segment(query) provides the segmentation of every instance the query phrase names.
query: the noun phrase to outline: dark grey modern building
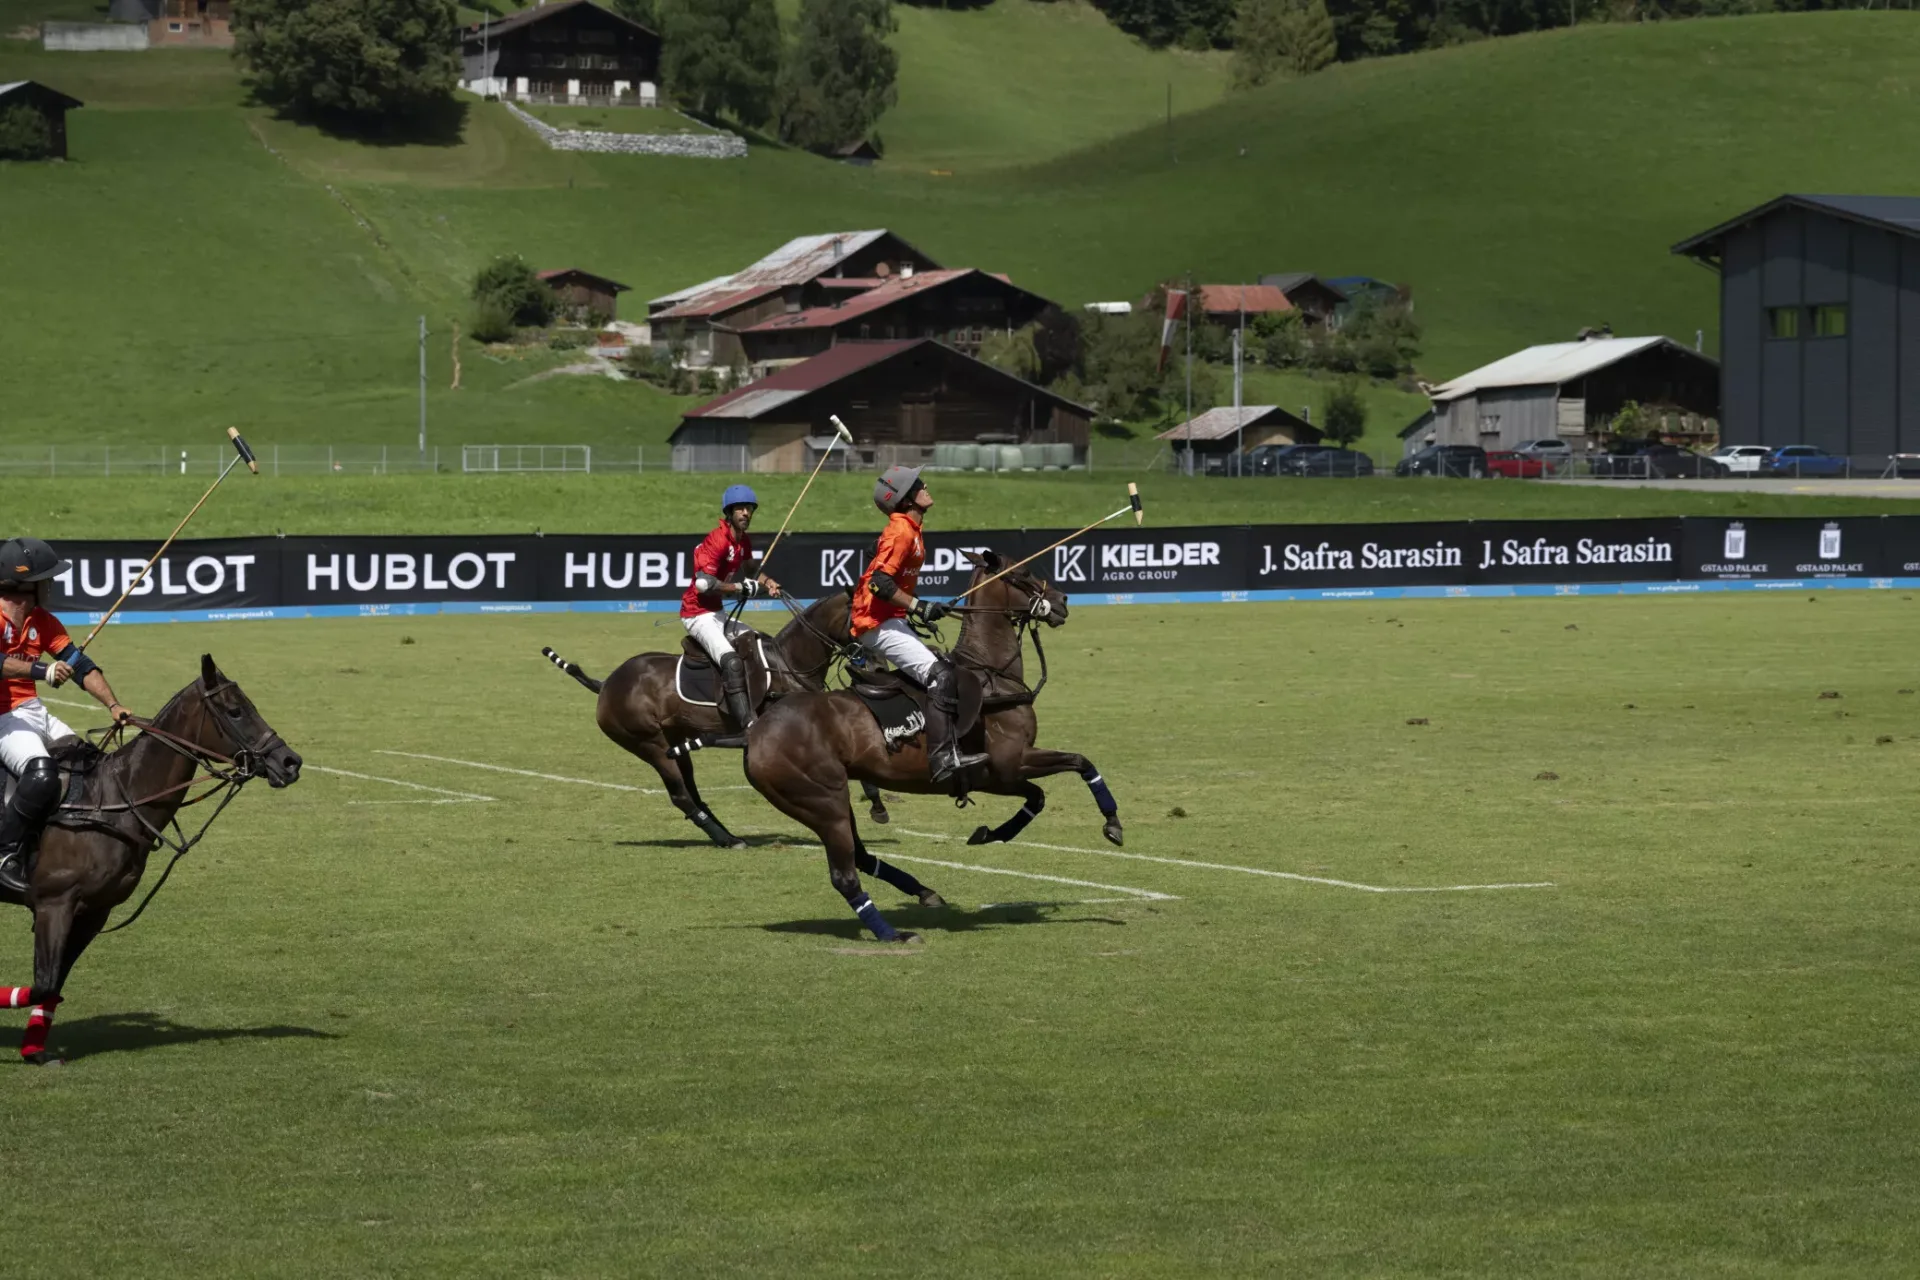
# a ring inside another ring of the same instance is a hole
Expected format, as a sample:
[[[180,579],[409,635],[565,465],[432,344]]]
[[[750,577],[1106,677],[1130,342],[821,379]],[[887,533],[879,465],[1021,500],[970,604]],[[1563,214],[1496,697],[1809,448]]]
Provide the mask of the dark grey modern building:
[[[1784,195],[1673,247],[1720,272],[1721,279],[1722,440],[1728,444],[1810,444],[1834,453],[1868,457],[1920,451],[1920,197]]]

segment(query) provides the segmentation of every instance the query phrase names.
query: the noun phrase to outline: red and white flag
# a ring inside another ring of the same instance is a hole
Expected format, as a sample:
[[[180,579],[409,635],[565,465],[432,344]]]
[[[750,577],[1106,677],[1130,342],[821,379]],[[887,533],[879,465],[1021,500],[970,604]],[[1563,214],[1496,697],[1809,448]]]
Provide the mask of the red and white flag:
[[[1163,374],[1174,343],[1174,337],[1178,324],[1185,316],[1189,296],[1187,290],[1170,289],[1166,290],[1166,306],[1158,368],[1158,372]]]

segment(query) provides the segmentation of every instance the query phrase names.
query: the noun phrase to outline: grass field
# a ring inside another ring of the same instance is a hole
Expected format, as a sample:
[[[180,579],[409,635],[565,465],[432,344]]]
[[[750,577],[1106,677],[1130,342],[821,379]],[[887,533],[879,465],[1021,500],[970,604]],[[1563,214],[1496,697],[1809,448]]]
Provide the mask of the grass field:
[[[1787,516],[1909,514],[1920,510],[1913,500],[1796,494],[1784,483],[1779,493],[1561,486],[1548,483],[1373,478],[1368,480],[1208,479],[1119,471],[989,478],[932,474],[934,529],[1077,528],[1124,503],[1129,479],[1141,484],[1150,526],[1339,523],[1485,519],[1559,519],[1691,515]],[[715,523],[717,494],[736,477],[655,473],[632,475],[389,476],[232,478],[194,519],[189,536],[548,532],[697,533]],[[211,475],[158,479],[41,479],[15,485],[10,510],[17,524],[56,541],[61,538],[162,538],[203,493]],[[825,474],[814,485],[792,526],[797,532],[875,529],[871,476]],[[805,476],[749,476],[762,504],[757,535],[765,542],[799,495]]]
[[[0,47],[0,78],[41,78],[89,101],[70,123],[74,163],[6,169],[9,233],[0,245],[0,307],[30,320],[11,329],[0,428],[7,437],[162,443],[186,428],[248,421],[302,444],[411,440],[419,314],[429,315],[430,415],[452,442],[658,443],[679,409],[646,389],[535,382],[469,355],[462,392],[450,392],[452,324],[465,318],[471,273],[496,252],[604,271],[648,296],[732,269],[799,232],[888,225],[945,262],[987,265],[1066,304],[1133,295],[1187,269],[1220,281],[1280,270],[1358,271],[1412,283],[1427,341],[1421,370],[1433,379],[1604,319],[1621,332],[1715,330],[1713,277],[1666,253],[1671,242],[1784,190],[1899,191],[1918,125],[1886,104],[1904,100],[1920,33],[1900,15],[1852,12],[1582,28],[1349,65],[1186,112],[1217,94],[1217,63],[1137,50],[1075,6],[1000,0],[982,12],[903,12],[901,106],[882,126],[895,158],[865,171],[766,146],[730,162],[552,154],[497,107],[473,102],[452,144],[365,146],[271,119],[246,105],[235,67],[223,54],[56,55],[12,41]],[[1786,82],[1823,85],[1815,104],[1775,90]],[[1168,80],[1181,115],[1162,121]]]
[[[244,795],[134,930],[102,941],[78,966],[53,1036],[66,1067],[6,1073],[4,1125],[37,1220],[60,1223],[58,1271],[287,1274],[1247,1275],[1904,1276],[1912,1270],[1920,1057],[1906,958],[1920,942],[1911,643],[1918,602],[1889,592],[1784,598],[1604,599],[1078,610],[1054,641],[1041,741],[1089,753],[1118,794],[1134,861],[1114,856],[1077,781],[1056,782],[1029,846],[968,848],[951,838],[1013,809],[904,798],[868,841],[948,896],[952,911],[908,910],[884,887],[876,900],[925,945],[876,955],[827,883],[822,858],[714,753],[699,759],[710,802],[754,847],[715,852],[657,797],[609,788],[654,782],[592,729],[590,700],[536,656],[550,642],[594,670],[678,638],[670,619],[405,619],[119,629],[99,654],[130,702],[153,708],[212,650],[311,766],[294,789]],[[24,980],[29,953],[17,914],[0,977]],[[1188,640],[1200,631],[1218,662],[1199,673]]]

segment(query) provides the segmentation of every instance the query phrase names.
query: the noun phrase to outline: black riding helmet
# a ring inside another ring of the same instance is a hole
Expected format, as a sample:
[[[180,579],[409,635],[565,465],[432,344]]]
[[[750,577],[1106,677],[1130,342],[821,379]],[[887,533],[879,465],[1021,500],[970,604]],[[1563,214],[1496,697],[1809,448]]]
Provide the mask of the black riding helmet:
[[[71,568],[71,562],[60,558],[49,544],[37,538],[20,537],[0,545],[0,591],[20,592],[30,590],[37,584],[48,581]]]

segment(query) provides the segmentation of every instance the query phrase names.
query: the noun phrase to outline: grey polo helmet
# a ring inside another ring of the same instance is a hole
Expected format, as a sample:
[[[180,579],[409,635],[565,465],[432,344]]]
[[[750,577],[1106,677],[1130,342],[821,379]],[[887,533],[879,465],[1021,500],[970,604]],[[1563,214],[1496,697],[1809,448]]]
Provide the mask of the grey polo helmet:
[[[22,537],[0,544],[0,591],[27,591],[36,584],[50,580],[71,567],[69,561],[61,559],[50,545],[38,538]]]
[[[886,470],[876,482],[873,498],[876,507],[884,514],[890,515],[896,512],[920,480],[921,468],[897,465]]]

